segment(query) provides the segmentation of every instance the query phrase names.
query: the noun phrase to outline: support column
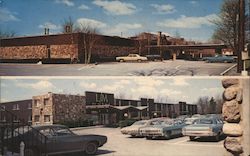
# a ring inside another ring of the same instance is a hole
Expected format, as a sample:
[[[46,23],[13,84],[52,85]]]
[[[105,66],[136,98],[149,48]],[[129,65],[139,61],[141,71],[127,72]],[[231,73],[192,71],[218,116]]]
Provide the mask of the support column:
[[[173,52],[173,59],[172,57],[173,61],[176,61],[177,53],[175,52]]]
[[[241,124],[243,128],[244,132],[243,133],[243,147],[244,155],[249,156],[250,154],[250,87],[246,87],[246,86],[250,86],[250,78],[246,78],[242,80],[242,85],[241,83],[243,90],[243,95],[242,108],[243,106],[242,112],[242,116],[243,120]]]

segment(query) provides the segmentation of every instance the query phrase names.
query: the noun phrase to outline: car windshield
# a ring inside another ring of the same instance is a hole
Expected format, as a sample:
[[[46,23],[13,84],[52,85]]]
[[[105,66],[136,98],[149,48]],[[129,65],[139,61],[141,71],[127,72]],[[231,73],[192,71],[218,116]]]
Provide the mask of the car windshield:
[[[73,135],[73,131],[72,133],[68,128],[64,127],[57,127],[52,129],[54,129],[54,131],[55,135],[60,136],[69,135]]]
[[[213,120],[209,119],[199,119],[201,120],[197,120],[196,119],[195,124],[213,124]]]
[[[134,125],[143,125],[147,122],[143,121],[138,121],[133,124]]]

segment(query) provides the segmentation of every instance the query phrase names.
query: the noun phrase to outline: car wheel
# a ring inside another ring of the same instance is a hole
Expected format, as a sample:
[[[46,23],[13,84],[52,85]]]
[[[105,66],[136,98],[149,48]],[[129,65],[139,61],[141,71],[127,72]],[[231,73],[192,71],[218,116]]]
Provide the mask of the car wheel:
[[[217,140],[217,143],[220,139],[220,134],[218,133],[214,138],[216,142]]]
[[[195,140],[195,136],[189,136],[190,141],[194,141]]]
[[[38,154],[38,152],[36,150],[32,149],[25,149],[24,152],[24,156],[37,156]]]
[[[166,140],[167,139],[170,139],[171,135],[171,131],[167,131],[165,135]]]
[[[152,140],[152,137],[150,136],[146,136],[147,141],[148,140]]]
[[[91,142],[87,143],[85,151],[87,155],[93,155],[97,152],[97,148],[98,148],[96,143],[94,142]]]
[[[141,62],[143,61],[139,59],[139,60],[136,61]]]
[[[122,59],[120,60],[118,61],[120,62],[124,62],[124,60]]]

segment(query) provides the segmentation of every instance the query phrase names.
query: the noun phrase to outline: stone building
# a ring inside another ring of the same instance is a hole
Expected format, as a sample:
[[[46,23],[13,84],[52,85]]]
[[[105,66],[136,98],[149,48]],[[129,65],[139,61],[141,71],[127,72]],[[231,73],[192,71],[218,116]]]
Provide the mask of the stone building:
[[[1,39],[0,44],[0,62],[36,62],[40,60],[51,62],[58,60],[59,61],[64,61],[75,59],[79,60],[82,64],[84,61],[85,53],[84,38],[86,34],[82,33],[70,33],[66,34],[47,35],[37,36],[33,36],[15,37],[11,38]],[[115,56],[126,55],[130,53],[138,53],[138,46],[137,41],[125,38],[97,35],[95,43],[93,47],[92,54],[92,61],[97,61],[104,60],[108,58],[114,59]]]
[[[70,121],[73,121],[84,120],[85,115],[86,111],[85,106],[85,97],[83,96],[78,95],[58,94],[50,93],[43,95],[33,96],[32,101],[32,122],[34,125],[37,124],[47,124],[62,123]]]

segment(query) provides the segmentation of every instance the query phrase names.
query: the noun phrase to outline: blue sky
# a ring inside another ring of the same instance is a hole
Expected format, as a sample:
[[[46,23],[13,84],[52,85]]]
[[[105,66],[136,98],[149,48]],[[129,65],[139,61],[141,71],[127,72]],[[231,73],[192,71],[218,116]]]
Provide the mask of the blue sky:
[[[61,77],[57,78],[55,77],[24,77],[2,77],[0,85],[1,91],[1,102],[29,99],[33,96],[44,94],[48,92],[60,93],[67,94],[76,94],[85,95],[85,91],[93,91],[109,93],[114,93],[116,98],[134,99],[138,99],[142,97],[151,98],[155,99],[159,102],[171,102],[186,101],[190,103],[195,103],[200,96],[221,97],[224,90],[221,84],[221,78],[202,78],[174,77],[170,78],[150,77],[99,77],[72,77],[74,78],[66,77]]]
[[[0,0],[0,21],[1,29],[16,32],[18,36],[29,35],[36,35],[43,34],[43,29],[45,26],[50,28],[52,33],[56,33],[61,32],[61,25],[64,19],[68,18],[70,16],[76,24],[89,24],[99,29],[102,34],[109,35],[114,35],[121,36],[121,31],[124,37],[132,36],[141,32],[153,32],[162,31],[171,35],[175,35],[177,31],[182,37],[188,39],[205,41],[211,38],[214,27],[210,21],[216,18],[219,12],[222,0],[125,0],[60,0]]]

